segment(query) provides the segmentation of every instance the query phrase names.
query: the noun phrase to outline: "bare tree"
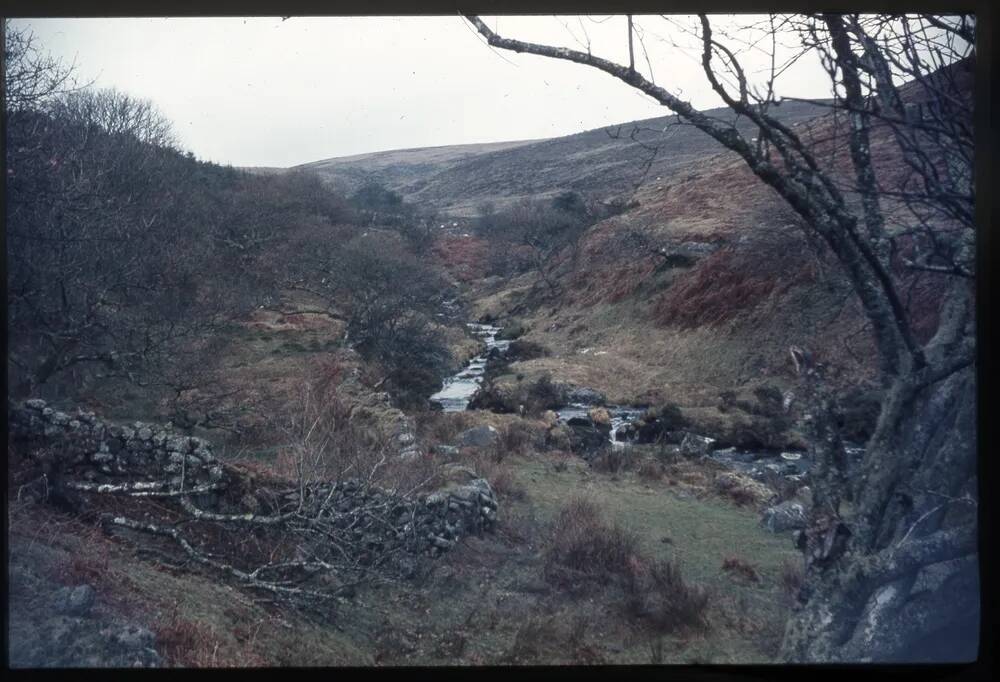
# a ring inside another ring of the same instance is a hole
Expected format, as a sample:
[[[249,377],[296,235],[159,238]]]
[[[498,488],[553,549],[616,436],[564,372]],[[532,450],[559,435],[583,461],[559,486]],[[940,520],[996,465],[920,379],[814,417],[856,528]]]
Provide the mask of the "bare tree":
[[[4,20],[4,103],[6,111],[10,113],[40,107],[53,97],[74,90],[75,84],[72,65],[68,65],[42,51],[39,47],[32,33],[26,29],[18,29],[11,26],[9,20]]]
[[[573,62],[603,71],[650,96],[736,154],[802,218],[805,229],[821,241],[844,270],[872,328],[885,395],[876,429],[857,471],[852,470],[831,415],[832,400],[818,365],[802,372],[808,398],[805,414],[817,467],[809,528],[800,537],[808,572],[786,633],[781,654],[792,661],[911,660],[922,656],[963,657],[962,638],[974,638],[977,624],[975,370],[973,223],[971,80],[975,23],[974,17],[819,15],[770,18],[755,28],[773,41],[790,35],[801,42],[797,55],[818,54],[829,75],[835,98],[827,130],[834,143],[847,142],[850,171],[839,171],[822,153],[823,143],[777,121],[770,110],[779,103],[774,85],[782,70],[774,61],[764,87],[754,87],[735,50],[716,34],[708,17],[701,15],[694,33],[701,43],[701,67],[710,86],[733,111],[753,122],[758,137],[748,141],[732,124],[709,117],[635,69],[584,52],[502,37],[476,16],[466,17],[492,47]],[[916,267],[940,274],[943,297],[936,331],[925,342],[918,339],[903,299],[903,281]],[[887,131],[908,171],[901,177],[886,171],[873,148],[874,139],[885,139]]]

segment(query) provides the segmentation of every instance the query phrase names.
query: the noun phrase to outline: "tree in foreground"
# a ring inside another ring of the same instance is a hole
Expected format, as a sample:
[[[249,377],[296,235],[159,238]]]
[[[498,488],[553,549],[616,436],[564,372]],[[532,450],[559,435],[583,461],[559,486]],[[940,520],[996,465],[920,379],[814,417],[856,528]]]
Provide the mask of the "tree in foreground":
[[[807,529],[797,537],[805,558],[806,576],[785,634],[780,656],[790,661],[870,661],[965,660],[974,658],[978,637],[978,593],[974,280],[974,219],[972,89],[975,17],[818,14],[805,16],[771,16],[740,28],[747,46],[771,51],[771,66],[762,83],[754,83],[734,39],[723,40],[705,14],[687,32],[696,39],[704,77],[729,108],[754,124],[756,137],[747,140],[731,122],[709,117],[663,86],[636,69],[636,43],[644,48],[641,29],[627,17],[628,66],[586,52],[502,37],[477,16],[466,17],[492,47],[568,61],[603,71],[663,104],[685,121],[735,153],[802,218],[803,230],[821,241],[847,277],[870,325],[885,395],[876,428],[858,465],[848,460],[820,363],[808,361],[808,349],[796,349],[805,402],[803,411],[814,460],[813,501]],[[773,114],[782,66],[775,57],[778,43],[792,38],[797,47],[785,65],[801,58],[818,58],[829,77],[833,99],[821,133],[785,126]],[[936,329],[923,334],[906,305],[907,287],[916,275],[933,277],[939,298]]]

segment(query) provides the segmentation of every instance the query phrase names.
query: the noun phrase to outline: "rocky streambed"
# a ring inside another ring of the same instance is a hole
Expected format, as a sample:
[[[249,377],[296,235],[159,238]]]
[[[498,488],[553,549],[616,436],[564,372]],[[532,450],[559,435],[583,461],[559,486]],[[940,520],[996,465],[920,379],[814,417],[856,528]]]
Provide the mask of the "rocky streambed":
[[[778,476],[800,481],[807,477],[812,464],[807,452],[726,447],[717,440],[690,430],[689,425],[671,425],[671,416],[643,405],[609,404],[600,392],[584,387],[564,387],[560,397],[563,402],[546,413],[546,419],[555,426],[562,428],[572,449],[586,455],[595,453],[604,448],[626,448],[633,444],[659,443],[676,448],[682,456],[708,458],[734,471],[762,481]],[[483,341],[484,350],[468,362],[459,372],[445,380],[443,389],[429,399],[447,413],[477,408],[496,409],[501,406],[481,405],[481,391],[489,364],[503,361],[512,341],[499,338],[503,328],[492,324],[466,323],[469,332]],[[852,446],[846,449],[850,460],[857,461],[864,452],[860,447]],[[510,411],[514,408],[507,407],[498,411]]]

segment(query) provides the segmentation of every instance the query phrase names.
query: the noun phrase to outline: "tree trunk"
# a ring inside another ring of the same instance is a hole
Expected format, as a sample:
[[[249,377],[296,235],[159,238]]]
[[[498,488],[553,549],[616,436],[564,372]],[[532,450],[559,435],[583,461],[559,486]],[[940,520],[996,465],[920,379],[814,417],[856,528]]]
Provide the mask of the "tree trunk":
[[[846,471],[857,513],[821,507],[819,495],[806,532],[800,537],[809,570],[787,627],[781,654],[783,659],[798,662],[951,662],[975,660],[977,654],[979,621],[978,564],[976,541],[976,409],[975,370],[972,366],[917,392],[899,380],[890,390],[877,428],[858,472]]]

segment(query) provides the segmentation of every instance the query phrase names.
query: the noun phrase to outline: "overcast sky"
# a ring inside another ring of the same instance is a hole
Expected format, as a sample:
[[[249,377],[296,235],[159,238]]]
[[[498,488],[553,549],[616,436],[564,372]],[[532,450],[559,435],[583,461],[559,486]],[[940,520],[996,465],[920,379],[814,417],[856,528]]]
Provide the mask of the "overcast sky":
[[[150,99],[172,121],[181,146],[203,159],[240,166],[289,166],[325,158],[391,149],[551,137],[669,113],[654,101],[608,75],[575,64],[490,49],[467,22],[457,17],[327,18],[49,19],[14,20],[15,27],[29,26],[44,49],[76,65],[78,79]],[[504,35],[580,48],[589,41],[594,54],[627,63],[626,20],[623,16],[603,17],[504,17],[487,21]],[[667,42],[692,40],[659,17],[639,19],[656,83],[680,93],[701,109],[720,105],[706,84],[695,51],[675,48]],[[780,94],[807,97],[828,97],[828,86],[816,63],[801,61],[783,76]],[[764,68],[771,61],[759,50],[746,54],[751,71]],[[649,67],[641,54],[636,64],[648,77]]]

